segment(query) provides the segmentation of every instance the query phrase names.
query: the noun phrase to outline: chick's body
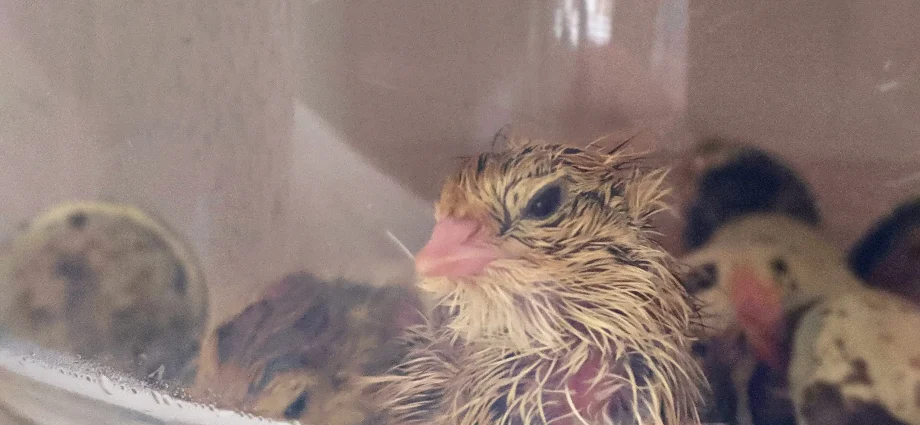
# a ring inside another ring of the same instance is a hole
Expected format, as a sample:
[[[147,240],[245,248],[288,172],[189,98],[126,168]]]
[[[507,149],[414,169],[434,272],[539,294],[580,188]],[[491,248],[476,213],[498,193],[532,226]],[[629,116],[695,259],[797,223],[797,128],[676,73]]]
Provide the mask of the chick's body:
[[[384,373],[401,358],[402,349],[395,337],[411,314],[419,312],[415,292],[399,287],[378,287],[341,280],[325,281],[306,273],[294,273],[268,288],[260,299],[220,326],[204,342],[194,396],[214,400],[217,404],[280,420],[298,420],[305,424],[356,425],[377,423],[377,409],[370,403],[363,376]]]
[[[920,327],[920,308],[909,301],[886,291],[865,288],[857,291],[850,291],[815,305],[802,319],[796,332],[788,375],[790,394],[796,405],[799,423],[803,425],[836,424],[920,424],[920,335],[916,332]]]
[[[379,381],[378,395],[389,411],[392,424],[526,424],[551,422],[555,424],[676,424],[695,419],[700,376],[689,352],[692,311],[685,293],[673,272],[674,262],[653,240],[648,218],[663,208],[662,172],[641,169],[634,158],[619,152],[607,154],[559,145],[515,141],[509,150],[484,154],[466,161],[459,171],[447,180],[436,208],[437,223],[429,243],[415,258],[422,288],[441,301],[436,314],[427,324],[413,328],[408,339],[409,355],[394,373]]]
[[[0,314],[0,324],[6,331],[49,348],[97,360],[105,365],[143,379],[151,376],[185,384],[194,376],[194,360],[207,319],[208,305],[207,288],[197,260],[189,248],[173,231],[141,210],[125,205],[95,202],[61,204],[32,220],[12,242],[0,266],[0,281],[4,287],[5,306]]]

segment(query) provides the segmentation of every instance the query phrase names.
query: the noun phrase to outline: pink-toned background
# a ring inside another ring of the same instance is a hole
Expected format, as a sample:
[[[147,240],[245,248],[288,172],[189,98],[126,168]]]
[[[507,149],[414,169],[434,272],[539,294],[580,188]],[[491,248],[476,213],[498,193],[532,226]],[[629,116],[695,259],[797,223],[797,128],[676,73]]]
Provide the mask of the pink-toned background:
[[[699,133],[744,137],[783,155],[814,185],[832,237],[844,247],[896,201],[920,192],[920,36],[916,29],[920,3],[911,1],[806,0],[493,0],[443,1],[375,0],[262,0],[227,2],[77,0],[66,2],[0,0],[0,236],[8,237],[18,222],[59,201],[95,197],[132,202],[149,208],[187,235],[203,258],[215,307],[215,322],[238,311],[263,286],[290,270],[305,268],[325,276],[344,276],[379,284],[409,282],[412,265],[387,232],[418,250],[431,226],[430,207],[442,174],[459,156],[487,148],[494,132],[509,121],[534,135],[585,141],[612,131],[648,127],[658,136],[658,148],[679,152]]]

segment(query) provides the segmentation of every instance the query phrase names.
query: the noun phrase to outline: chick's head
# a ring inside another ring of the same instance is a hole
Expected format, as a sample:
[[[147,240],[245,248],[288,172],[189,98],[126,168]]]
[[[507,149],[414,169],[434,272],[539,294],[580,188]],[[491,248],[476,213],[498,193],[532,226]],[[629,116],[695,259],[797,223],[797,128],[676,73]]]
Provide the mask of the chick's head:
[[[758,359],[774,367],[784,366],[791,335],[797,315],[817,302],[845,291],[859,288],[862,284],[848,268],[842,252],[814,228],[796,219],[780,214],[753,214],[728,224],[721,228],[707,244],[682,259],[684,263],[692,267],[698,279],[687,281],[688,291],[699,301],[704,326],[712,337],[723,336],[738,330],[742,331]]]
[[[434,214],[437,222],[427,245],[415,256],[421,287],[441,298],[441,304],[452,312],[451,328],[466,340],[487,341],[519,350],[569,349],[581,341],[604,352],[636,349],[667,339],[665,335],[679,336],[687,328],[692,313],[682,288],[672,273],[672,259],[651,239],[650,216],[664,208],[663,171],[643,169],[636,157],[621,152],[605,153],[562,145],[516,141],[505,151],[483,154],[466,160],[445,184]]]

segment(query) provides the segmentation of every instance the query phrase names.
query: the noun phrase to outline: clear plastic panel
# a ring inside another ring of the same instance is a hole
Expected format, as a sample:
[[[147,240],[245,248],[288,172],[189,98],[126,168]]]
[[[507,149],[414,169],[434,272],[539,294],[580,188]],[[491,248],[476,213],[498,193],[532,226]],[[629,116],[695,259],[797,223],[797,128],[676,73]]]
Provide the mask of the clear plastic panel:
[[[916,31],[920,2],[846,1],[534,0],[458,1],[256,0],[247,2],[121,1],[85,0],[66,2],[0,0],[0,230],[7,258],[25,223],[60,203],[83,200],[113,201],[137,206],[172,227],[200,261],[208,292],[208,314],[202,340],[264,295],[264,291],[292,272],[306,271],[326,280],[343,279],[372,287],[413,285],[412,254],[423,245],[433,224],[432,206],[444,175],[463,156],[487,150],[503,125],[529,136],[585,144],[599,137],[624,138],[637,135],[635,145],[655,149],[666,164],[702,136],[733,136],[769,149],[791,163],[813,187],[833,241],[847,247],[873,222],[920,186],[920,32]],[[41,406],[42,391],[28,390],[21,377],[7,380],[23,386],[19,397],[4,397],[3,412],[28,412],[40,423],[60,423],[39,414],[22,393]],[[679,221],[662,222],[667,246],[678,251]]]

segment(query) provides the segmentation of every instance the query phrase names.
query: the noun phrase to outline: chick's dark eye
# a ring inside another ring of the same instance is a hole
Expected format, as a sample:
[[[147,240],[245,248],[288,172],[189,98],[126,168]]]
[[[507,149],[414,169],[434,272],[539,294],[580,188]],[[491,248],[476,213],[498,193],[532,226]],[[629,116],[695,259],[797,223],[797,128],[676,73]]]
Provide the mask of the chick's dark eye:
[[[562,202],[563,193],[561,187],[557,184],[550,184],[538,191],[530,200],[527,204],[523,212],[524,218],[531,219],[546,219],[558,210]]]
[[[309,403],[309,395],[306,391],[297,397],[286,409],[283,414],[288,419],[296,419],[300,417],[308,405]]]
[[[684,282],[685,289],[691,294],[694,294],[713,287],[716,285],[718,277],[718,271],[717,266],[713,263],[708,263],[700,266],[691,271]]]
[[[771,267],[775,275],[780,276],[785,275],[790,270],[785,260],[781,258],[776,258],[771,261]]]

